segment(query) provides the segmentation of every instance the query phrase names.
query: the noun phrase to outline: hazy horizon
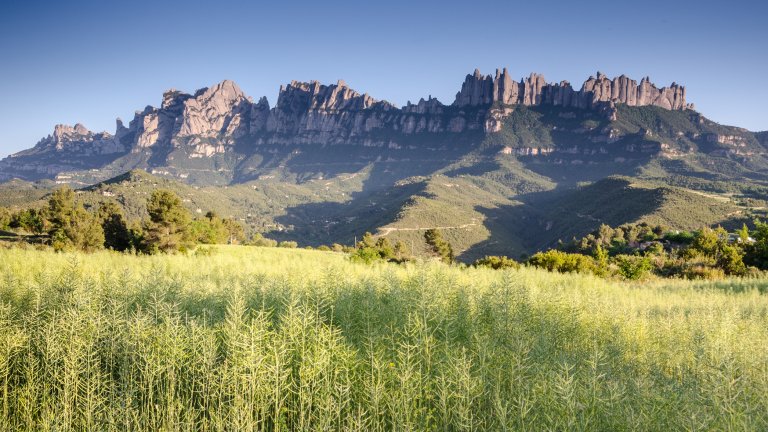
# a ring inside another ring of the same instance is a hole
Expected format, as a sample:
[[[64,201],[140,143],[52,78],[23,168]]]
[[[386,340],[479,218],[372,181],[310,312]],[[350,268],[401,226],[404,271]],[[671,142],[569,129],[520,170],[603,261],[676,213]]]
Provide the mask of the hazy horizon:
[[[677,82],[687,87],[687,100],[711,120],[756,131],[768,129],[768,120],[761,101],[768,100],[768,87],[759,84],[768,72],[768,59],[761,53],[768,38],[768,30],[760,21],[766,16],[768,5],[734,1],[730,5],[702,2],[660,2],[603,4],[595,2],[538,3],[489,2],[477,7],[457,2],[394,2],[372,5],[348,2],[296,3],[291,7],[228,1],[213,7],[197,2],[171,2],[161,5],[139,1],[128,6],[86,1],[65,5],[52,2],[11,0],[0,5],[0,53],[3,63],[0,91],[7,102],[0,107],[0,157],[31,147],[41,138],[51,133],[55,124],[83,124],[91,130],[114,132],[116,117],[130,122],[134,112],[148,105],[159,106],[163,90],[174,88],[190,93],[229,78],[255,99],[265,95],[274,107],[279,86],[294,80],[334,83],[340,78],[357,91],[401,105],[430,95],[450,105],[465,76],[477,67],[485,74],[493,74],[496,68],[507,67],[516,80],[535,72],[544,74],[549,82],[570,81],[575,88],[598,70],[611,77],[624,74],[638,81],[647,74],[659,88]]]

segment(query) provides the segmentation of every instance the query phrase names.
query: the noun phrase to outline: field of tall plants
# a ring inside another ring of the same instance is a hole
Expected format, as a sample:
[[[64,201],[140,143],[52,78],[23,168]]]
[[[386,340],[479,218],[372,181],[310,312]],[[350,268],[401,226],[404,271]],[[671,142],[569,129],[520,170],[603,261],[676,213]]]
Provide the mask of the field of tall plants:
[[[134,256],[102,251],[91,255],[15,249],[0,251],[0,430],[68,431],[73,430],[125,431],[400,430],[500,431],[583,430],[767,430],[768,424],[768,280],[740,279],[717,282],[660,281],[630,284],[584,275],[563,275],[527,268],[500,271],[453,267],[438,263],[357,265],[340,253],[251,247],[221,247],[206,256]]]

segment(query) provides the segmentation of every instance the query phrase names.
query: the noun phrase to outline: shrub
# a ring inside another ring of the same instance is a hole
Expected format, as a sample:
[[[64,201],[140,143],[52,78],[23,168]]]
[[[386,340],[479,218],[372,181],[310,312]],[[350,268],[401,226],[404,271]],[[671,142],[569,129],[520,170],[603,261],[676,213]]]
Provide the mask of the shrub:
[[[278,247],[285,248],[296,248],[298,247],[298,243],[295,241],[282,241],[278,243]]]
[[[350,260],[354,262],[358,262],[368,264],[378,261],[383,260],[377,249],[372,247],[363,247],[355,250],[350,256]]]
[[[249,244],[253,246],[266,247],[276,247],[278,243],[276,240],[265,238],[261,233],[257,233],[253,235],[253,236]]]
[[[638,280],[647,276],[650,272],[652,268],[652,264],[649,258],[645,257],[629,255],[620,255],[614,258],[618,268],[619,274],[629,280]]]
[[[516,269],[520,267],[520,264],[514,260],[508,257],[504,256],[484,256],[486,257],[476,260],[473,264],[474,267],[485,267],[495,269],[507,269],[509,268]]]
[[[547,251],[534,254],[527,262],[536,267],[544,268],[550,271],[556,271],[562,273],[578,272],[579,273],[594,273],[595,269],[595,265],[593,259],[588,256],[580,254],[564,252],[552,249]]]
[[[688,244],[692,243],[695,237],[693,233],[685,231],[678,231],[674,232],[669,232],[665,234],[663,238],[668,241],[673,243],[684,244]]]

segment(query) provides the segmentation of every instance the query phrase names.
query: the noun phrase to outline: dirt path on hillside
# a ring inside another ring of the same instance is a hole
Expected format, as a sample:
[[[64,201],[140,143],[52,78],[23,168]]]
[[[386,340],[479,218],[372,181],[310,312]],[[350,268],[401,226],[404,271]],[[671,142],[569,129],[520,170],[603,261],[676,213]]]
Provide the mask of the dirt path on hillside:
[[[411,228],[401,228],[389,227],[379,228],[379,232],[378,236],[386,236],[393,232],[398,231],[424,231],[432,229],[444,230],[451,229],[462,229],[478,225],[477,221],[473,221],[473,222],[461,225],[453,226],[443,226]]]

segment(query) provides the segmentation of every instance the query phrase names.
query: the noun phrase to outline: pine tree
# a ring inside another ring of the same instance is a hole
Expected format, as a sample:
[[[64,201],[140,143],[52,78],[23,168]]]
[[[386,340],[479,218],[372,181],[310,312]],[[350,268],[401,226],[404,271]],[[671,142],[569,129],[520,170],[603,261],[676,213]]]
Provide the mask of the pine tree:
[[[78,249],[90,252],[102,248],[104,244],[104,232],[97,217],[85,210],[81,204],[76,204],[74,198],[74,191],[66,186],[56,190],[49,199],[47,213],[47,218],[50,226],[49,233],[54,250],[59,251],[70,249]]]
[[[426,242],[435,254],[440,257],[441,261],[449,264],[454,262],[454,255],[452,246],[444,239],[439,231],[435,229],[430,229],[425,232],[424,237]]]
[[[128,225],[121,208],[113,202],[102,202],[99,209],[98,215],[104,234],[104,247],[117,251],[125,251],[135,247],[134,241],[135,235]]]
[[[184,251],[191,246],[190,226],[191,222],[191,216],[188,210],[183,207],[181,200],[174,192],[167,190],[157,190],[152,193],[147,203],[147,211],[149,215],[149,220],[145,222],[143,251],[147,253]]]

